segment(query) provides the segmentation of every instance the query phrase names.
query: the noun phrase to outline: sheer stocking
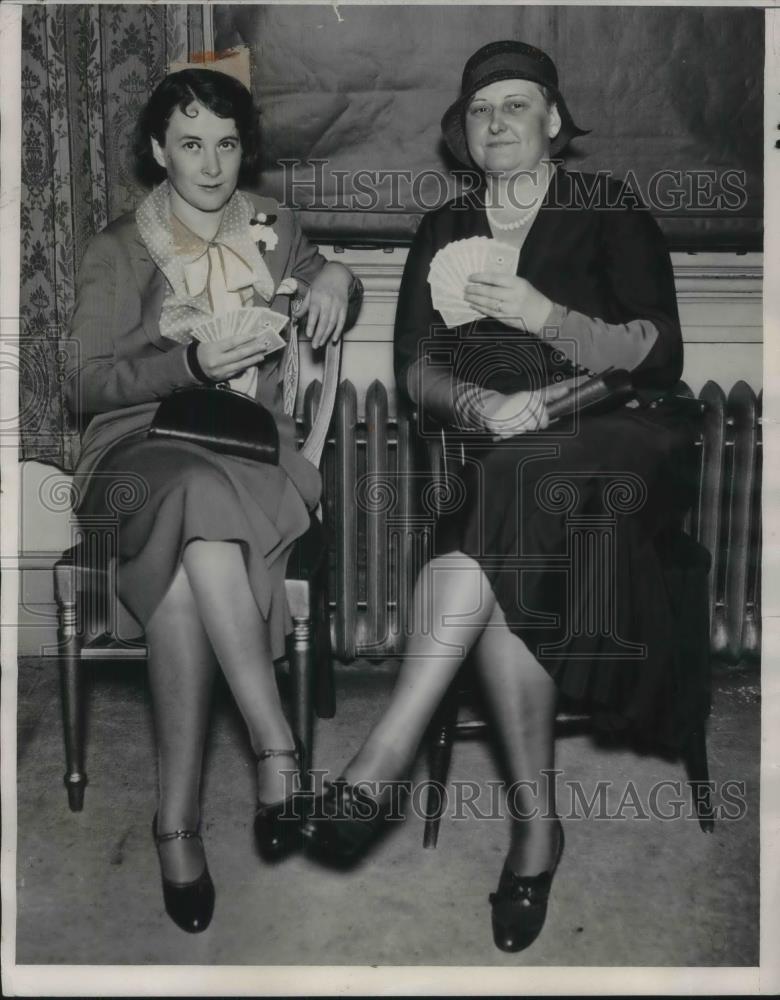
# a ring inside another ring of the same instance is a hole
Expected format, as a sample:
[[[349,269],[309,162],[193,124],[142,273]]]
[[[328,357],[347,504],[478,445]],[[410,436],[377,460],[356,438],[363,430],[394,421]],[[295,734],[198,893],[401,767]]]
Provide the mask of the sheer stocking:
[[[149,650],[148,665],[158,756],[159,798],[157,828],[160,834],[182,829],[197,829],[200,820],[199,797],[203,753],[206,736],[213,680],[217,667],[216,659],[200,619],[194,597],[184,568],[180,566],[169,589],[147,625],[146,631]],[[171,881],[188,882],[197,878],[205,867],[201,843],[195,839],[167,841],[159,847],[163,873]]]
[[[252,748],[257,755],[265,748],[281,749],[294,748],[292,732],[284,714],[273,667],[267,624],[258,610],[249,582],[240,545],[227,542],[210,542],[195,540],[185,548],[183,560],[204,626],[249,732]],[[271,803],[282,800],[289,792],[289,780],[279,772],[295,768],[294,758],[278,757],[259,762],[257,766],[258,796],[261,801]]]
[[[460,552],[432,559],[421,571],[415,588],[413,616],[414,630],[408,641],[403,663],[388,706],[361,749],[344,771],[349,782],[398,779],[410,764],[433,713],[469,651],[490,619],[495,600],[487,580],[476,562]]]
[[[554,824],[543,817],[554,813],[553,779],[546,776],[554,764],[554,722],[556,706],[556,688],[552,679],[520,639],[509,630],[500,606],[496,604],[490,621],[474,649],[475,664],[504,753],[510,786],[515,786],[510,797],[511,838],[508,862],[517,874],[534,875],[552,866],[556,841]]]
[[[466,656],[474,648],[476,666],[505,754],[511,784],[524,783],[513,789],[511,808],[518,818],[513,817],[509,864],[519,874],[537,874],[552,865],[555,841],[553,824],[542,817],[550,815],[555,802],[548,803],[548,779],[541,773],[554,767],[553,729],[556,701],[555,684],[521,640],[510,631],[480,565],[460,552],[433,560],[422,570],[415,589],[414,631],[409,640],[399,677],[387,708],[343,774],[349,782],[390,780],[400,777],[411,762],[430,719]]]
[[[294,748],[292,733],[284,715],[274,673],[267,627],[255,603],[239,546],[235,543],[194,541],[185,548],[183,560],[167,592],[147,624],[150,682],[158,750],[160,794],[157,825],[158,833],[197,828],[199,821],[199,789],[213,678],[219,661],[248,729],[255,754],[265,748]],[[176,883],[195,880],[203,870],[204,856],[199,840],[170,840],[159,846],[163,875]],[[289,779],[279,772],[295,768],[294,759],[278,757],[258,763],[257,796],[264,802],[278,801],[288,794]]]

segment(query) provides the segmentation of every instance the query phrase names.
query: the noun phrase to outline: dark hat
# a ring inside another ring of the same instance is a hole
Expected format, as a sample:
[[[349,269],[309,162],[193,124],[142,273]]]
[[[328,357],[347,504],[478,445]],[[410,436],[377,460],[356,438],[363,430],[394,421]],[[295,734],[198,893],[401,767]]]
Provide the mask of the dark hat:
[[[574,137],[588,134],[588,130],[584,130],[575,125],[558,87],[558,75],[554,63],[545,52],[525,43],[512,40],[504,40],[487,44],[474,53],[466,63],[463,73],[460,97],[449,107],[442,118],[441,126],[448,148],[458,160],[467,165],[472,165],[464,130],[465,110],[472,97],[479,89],[500,80],[509,79],[526,79],[547,87],[554,97],[561,119],[561,129],[551,143],[552,155],[558,155]]]

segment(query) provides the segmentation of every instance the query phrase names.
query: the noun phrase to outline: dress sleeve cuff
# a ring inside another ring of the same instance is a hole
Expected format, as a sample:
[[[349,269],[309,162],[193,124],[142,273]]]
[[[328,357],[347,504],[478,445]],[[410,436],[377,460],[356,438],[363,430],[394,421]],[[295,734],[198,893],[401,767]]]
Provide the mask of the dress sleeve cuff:
[[[543,330],[548,331],[555,336],[559,334],[568,315],[568,309],[564,306],[553,302],[550,311],[543,324]]]
[[[199,382],[203,384],[212,386],[218,384],[218,380],[210,378],[205,372],[201,366],[197,356],[197,350],[199,342],[194,340],[186,347],[185,359],[187,367],[195,379]]]

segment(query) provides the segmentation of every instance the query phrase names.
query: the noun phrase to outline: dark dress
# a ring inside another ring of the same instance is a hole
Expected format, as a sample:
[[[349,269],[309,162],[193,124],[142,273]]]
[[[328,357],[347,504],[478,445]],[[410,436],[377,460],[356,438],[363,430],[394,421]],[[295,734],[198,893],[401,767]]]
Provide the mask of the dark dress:
[[[624,408],[495,443],[484,435],[462,434],[455,450],[466,460],[462,468],[450,466],[449,508],[437,525],[434,550],[438,555],[459,549],[479,561],[510,626],[553,677],[561,693],[607,717],[616,716],[655,739],[674,744],[680,724],[681,663],[675,653],[675,628],[663,573],[663,543],[691,500],[688,477],[696,428],[687,412],[668,401],[641,408]],[[624,323],[650,320],[659,334],[632,374],[646,404],[675,385],[682,371],[682,348],[671,264],[660,231],[647,211],[578,205],[571,175],[559,169],[521,250],[517,273],[557,304],[612,325],[604,336],[621,338]],[[426,411],[425,392],[406,380],[412,366],[428,365],[475,384],[506,392],[547,384],[579,372],[556,339],[568,333],[565,324],[537,338],[491,320],[447,331],[432,304],[427,278],[430,261],[439,248],[454,240],[491,234],[479,196],[451,203],[425,217],[409,254],[400,294],[395,333],[396,373],[419,409],[422,432],[436,433]],[[609,182],[600,182],[602,202],[616,194]],[[582,349],[582,356],[605,359],[599,346]]]

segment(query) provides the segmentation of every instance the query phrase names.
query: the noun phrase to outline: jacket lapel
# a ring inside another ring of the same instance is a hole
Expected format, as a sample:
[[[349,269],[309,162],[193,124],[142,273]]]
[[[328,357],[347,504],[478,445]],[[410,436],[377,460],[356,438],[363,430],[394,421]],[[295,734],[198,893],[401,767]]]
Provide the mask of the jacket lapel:
[[[564,169],[559,165],[554,173],[541,207],[532,223],[520,253],[517,274],[526,278],[534,285],[543,273],[542,269],[545,261],[549,262],[554,256],[552,252],[559,239],[561,226],[564,220],[567,191],[571,188],[570,180]]]
[[[145,332],[149,340],[158,347],[164,339],[159,331],[159,320],[166,291],[164,274],[150,261],[144,262],[137,261],[135,265],[143,268],[135,273],[142,292],[142,321]]]
[[[137,225],[134,220],[124,241],[133,276],[140,296],[142,325],[148,340],[157,347],[161,347],[164,341],[160,333],[158,321],[165,293],[166,280],[163,274],[154,263],[138,231]]]
[[[261,257],[271,276],[275,290],[282,279],[291,247],[291,236],[287,213],[279,211],[279,206],[270,199],[248,192],[241,191],[242,196],[249,202],[252,218],[257,213],[262,212],[268,215],[277,215],[273,227],[278,237],[277,242],[273,249],[266,248]]]
[[[478,236],[492,237],[485,208],[485,199],[486,189],[484,184],[463,197],[462,206],[452,213],[453,225],[453,240],[461,239]]]

